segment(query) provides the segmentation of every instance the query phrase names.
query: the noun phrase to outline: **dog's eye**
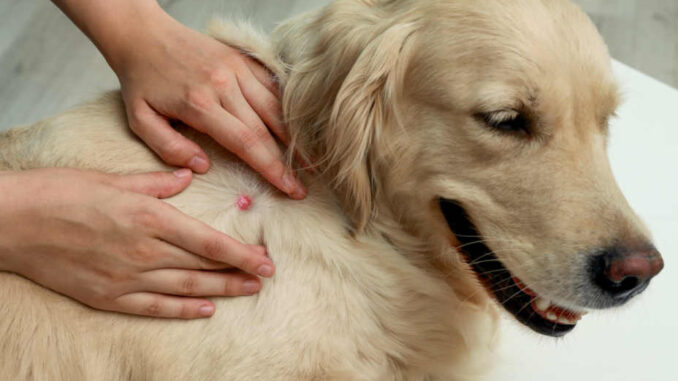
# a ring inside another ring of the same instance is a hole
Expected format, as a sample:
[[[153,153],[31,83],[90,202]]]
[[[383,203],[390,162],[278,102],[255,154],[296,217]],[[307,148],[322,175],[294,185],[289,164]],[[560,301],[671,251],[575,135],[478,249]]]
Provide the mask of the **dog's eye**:
[[[496,130],[507,133],[512,133],[529,134],[529,120],[522,114],[515,110],[503,110],[499,111],[479,114],[479,116],[486,125]]]

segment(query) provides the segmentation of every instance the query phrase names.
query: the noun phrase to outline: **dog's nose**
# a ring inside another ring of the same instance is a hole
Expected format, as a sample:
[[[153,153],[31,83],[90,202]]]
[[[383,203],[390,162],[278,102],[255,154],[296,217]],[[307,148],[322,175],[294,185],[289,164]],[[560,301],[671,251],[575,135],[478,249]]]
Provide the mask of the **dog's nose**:
[[[615,247],[600,254],[595,257],[592,266],[592,270],[595,283],[610,296],[619,301],[623,301],[643,291],[651,279],[661,271],[664,265],[660,253],[652,246],[644,250],[631,250],[627,248]]]

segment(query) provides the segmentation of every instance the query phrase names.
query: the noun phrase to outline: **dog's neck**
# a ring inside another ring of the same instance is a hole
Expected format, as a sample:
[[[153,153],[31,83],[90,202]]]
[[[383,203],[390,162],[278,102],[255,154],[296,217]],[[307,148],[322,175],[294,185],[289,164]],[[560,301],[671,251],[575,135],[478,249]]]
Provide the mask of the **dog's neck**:
[[[273,40],[276,62],[271,68],[279,78],[283,92],[283,111],[292,142],[289,162],[298,162],[297,153],[310,168],[306,175],[317,178],[329,187],[337,203],[341,208],[356,239],[364,235],[386,240],[399,254],[415,266],[438,278],[445,279],[459,296],[466,298],[477,292],[477,288],[464,286],[462,291],[458,285],[471,282],[459,281],[469,277],[458,255],[441,234],[425,230],[425,210],[414,216],[408,208],[394,209],[409,201],[407,190],[400,196],[390,195],[385,190],[403,186],[403,174],[414,172],[401,163],[414,163],[416,159],[411,151],[408,157],[379,158],[376,153],[390,151],[377,146],[383,138],[388,125],[394,125],[398,119],[387,105],[395,100],[384,101],[401,81],[402,71],[397,61],[404,56],[415,23],[408,19],[409,13],[400,14],[389,7],[388,2],[369,4],[356,1],[356,10],[363,9],[351,19],[343,18],[330,7],[308,13],[279,26],[274,33]],[[400,172],[394,176],[396,184],[391,184],[379,178],[379,174],[391,169],[397,161]],[[407,189],[416,189],[417,178],[411,178]],[[364,76],[359,74],[376,72],[383,73],[377,76]],[[384,51],[397,51],[389,58],[384,57]],[[401,141],[399,147],[408,147],[407,141]]]

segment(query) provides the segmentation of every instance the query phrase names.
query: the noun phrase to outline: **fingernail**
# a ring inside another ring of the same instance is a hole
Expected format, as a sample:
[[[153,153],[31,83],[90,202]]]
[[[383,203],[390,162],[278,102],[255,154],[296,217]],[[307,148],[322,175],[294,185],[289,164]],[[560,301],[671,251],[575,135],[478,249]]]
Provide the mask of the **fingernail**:
[[[210,305],[205,305],[201,307],[200,306],[199,312],[201,316],[207,316],[205,317],[212,316],[214,312],[214,306]]]
[[[272,276],[274,271],[272,266],[268,265],[263,265],[259,267],[257,271],[260,276],[266,277],[270,277]]]
[[[175,170],[173,173],[176,177],[180,178],[184,178],[190,176],[192,172],[190,169],[186,168],[182,168],[182,169]]]
[[[243,291],[244,293],[249,295],[257,293],[260,289],[260,284],[258,281],[252,280],[248,280],[243,283]]]
[[[302,199],[306,197],[307,193],[307,191],[304,185],[298,180],[297,181],[297,187],[291,196],[296,199]]]
[[[284,175],[283,180],[284,185],[287,193],[294,198],[304,198],[306,195],[306,189],[299,179],[289,172]]]
[[[197,172],[204,172],[208,170],[209,166],[207,160],[197,155],[196,155],[189,161],[188,166]]]
[[[294,192],[296,187],[296,180],[293,175],[292,173],[288,172],[283,176],[283,182],[285,189],[286,193],[290,194]]]

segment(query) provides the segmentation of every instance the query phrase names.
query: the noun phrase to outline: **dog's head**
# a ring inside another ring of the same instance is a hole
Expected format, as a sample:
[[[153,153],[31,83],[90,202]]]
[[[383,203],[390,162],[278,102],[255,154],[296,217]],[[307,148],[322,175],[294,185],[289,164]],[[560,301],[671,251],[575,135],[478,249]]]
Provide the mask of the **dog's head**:
[[[614,114],[618,97],[606,48],[591,22],[578,8],[563,0],[468,1],[340,0],[321,11],[286,25],[278,33],[281,54],[292,67],[286,77],[285,108],[295,140],[303,155],[330,175],[342,204],[356,232],[388,218],[434,246],[442,241],[455,247],[491,294],[524,324],[541,333],[556,336],[570,331],[586,309],[618,306],[643,290],[664,265],[645,228],[626,202],[613,178],[606,154],[609,118]]]

